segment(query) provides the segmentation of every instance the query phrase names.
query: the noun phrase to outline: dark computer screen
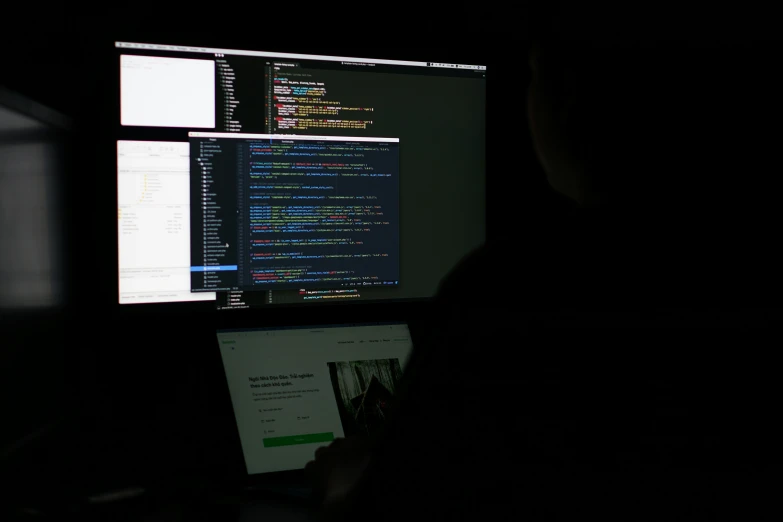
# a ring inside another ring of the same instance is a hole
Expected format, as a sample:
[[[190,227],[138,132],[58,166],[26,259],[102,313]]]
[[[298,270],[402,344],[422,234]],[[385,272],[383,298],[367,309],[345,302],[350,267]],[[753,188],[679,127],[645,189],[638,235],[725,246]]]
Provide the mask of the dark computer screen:
[[[485,228],[485,112],[486,66],[476,65],[278,53],[121,42],[115,42],[120,78],[120,106],[117,157],[120,303],[170,302],[217,299],[220,307],[354,300],[429,298],[434,294],[440,280],[461,258],[484,241]]]

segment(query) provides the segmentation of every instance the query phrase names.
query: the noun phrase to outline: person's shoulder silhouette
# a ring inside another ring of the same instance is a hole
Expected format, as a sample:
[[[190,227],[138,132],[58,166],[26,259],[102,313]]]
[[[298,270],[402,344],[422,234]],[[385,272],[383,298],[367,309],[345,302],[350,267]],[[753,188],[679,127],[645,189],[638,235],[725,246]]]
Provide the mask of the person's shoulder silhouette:
[[[574,201],[579,208],[553,223],[531,216],[523,230],[490,230],[493,239],[464,257],[442,282],[435,301],[430,334],[416,343],[399,409],[361,484],[355,515],[390,520],[405,518],[457,519],[462,516],[492,518],[486,510],[526,513],[535,519],[570,512],[620,519],[636,518],[626,509],[655,506],[661,514],[687,505],[694,498],[670,485],[653,494],[644,484],[608,480],[605,472],[712,469],[702,434],[690,426],[681,428],[680,438],[696,458],[664,441],[668,425],[655,415],[666,408],[652,381],[669,382],[670,371],[690,366],[686,378],[698,378],[700,354],[671,336],[637,335],[633,343],[606,332],[567,337],[532,332],[538,324],[558,326],[558,322],[542,320],[568,309],[578,326],[660,326],[662,316],[650,321],[650,310],[735,301],[738,291],[772,278],[775,255],[763,252],[765,233],[781,192],[774,190],[770,135],[754,124],[753,114],[768,106],[760,93],[752,99],[736,97],[758,72],[744,61],[740,81],[725,81],[725,62],[743,53],[725,46],[672,42],[617,46],[597,41],[544,41],[534,49],[528,108],[533,146],[551,188]],[[710,400],[701,390],[671,387],[685,409]],[[590,478],[566,488],[551,473],[567,469],[590,473]],[[743,260],[731,263],[730,256],[739,252]]]

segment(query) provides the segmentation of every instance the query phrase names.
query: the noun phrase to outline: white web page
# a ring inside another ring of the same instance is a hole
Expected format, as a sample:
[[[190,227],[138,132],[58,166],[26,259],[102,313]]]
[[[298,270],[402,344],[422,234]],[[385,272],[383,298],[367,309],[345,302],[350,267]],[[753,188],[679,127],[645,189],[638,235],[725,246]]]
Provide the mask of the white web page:
[[[330,443],[334,438],[376,430],[383,424],[389,397],[393,395],[412,347],[407,325],[361,326],[219,332],[218,339],[247,469],[249,474],[299,469],[312,459],[317,448]]]
[[[215,62],[211,60],[204,60],[127,55],[120,55],[121,125],[128,126],[174,127],[197,128],[215,128]]]
[[[189,144],[184,142],[117,141],[119,284],[119,304],[215,300],[215,293],[190,293],[190,225]]]

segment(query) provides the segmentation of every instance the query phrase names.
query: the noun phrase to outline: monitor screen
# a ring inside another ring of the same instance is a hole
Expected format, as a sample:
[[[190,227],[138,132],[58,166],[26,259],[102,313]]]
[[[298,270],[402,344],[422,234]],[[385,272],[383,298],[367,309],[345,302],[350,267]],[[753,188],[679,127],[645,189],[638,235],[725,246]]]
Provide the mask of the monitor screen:
[[[459,260],[485,240],[485,108],[486,66],[476,65],[250,51],[125,42],[115,42],[120,81],[117,145],[119,296],[120,304],[217,300],[219,308],[345,300],[419,299],[433,296],[441,279]]]
[[[240,330],[222,330],[218,332],[218,341],[247,471],[251,474],[300,469],[312,458],[315,448],[328,444],[336,438],[358,435],[376,435],[385,423],[385,418],[412,348],[408,327],[404,324],[373,324]]]

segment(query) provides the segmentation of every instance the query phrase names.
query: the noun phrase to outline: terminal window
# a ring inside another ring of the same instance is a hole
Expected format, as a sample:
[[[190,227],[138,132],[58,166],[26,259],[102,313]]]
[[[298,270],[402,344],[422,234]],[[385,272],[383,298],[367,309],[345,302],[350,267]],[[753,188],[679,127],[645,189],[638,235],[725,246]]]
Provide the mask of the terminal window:
[[[191,287],[194,292],[288,289],[306,293],[313,288],[384,287],[398,285],[400,280],[399,193],[399,138],[262,135],[191,132]]]

